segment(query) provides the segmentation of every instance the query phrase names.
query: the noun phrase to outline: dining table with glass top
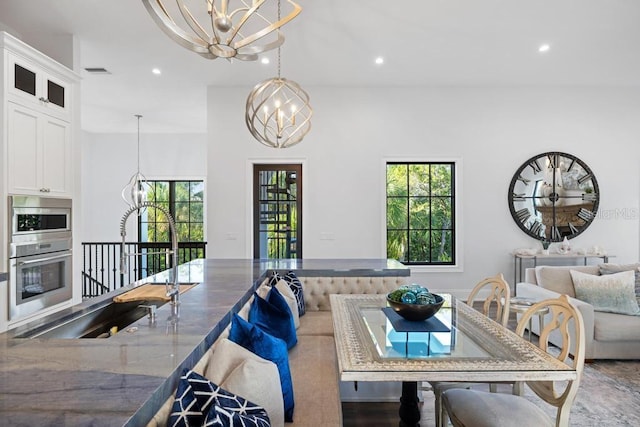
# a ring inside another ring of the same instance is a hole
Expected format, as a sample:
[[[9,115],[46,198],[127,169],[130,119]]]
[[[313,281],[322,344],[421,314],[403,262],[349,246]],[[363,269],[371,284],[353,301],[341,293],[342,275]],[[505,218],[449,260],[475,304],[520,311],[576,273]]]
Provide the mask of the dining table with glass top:
[[[340,381],[402,381],[402,393],[399,412],[401,426],[416,426],[420,418],[418,403],[418,383],[435,381],[464,382],[560,381],[577,379],[577,373],[572,367],[560,361],[538,347],[449,294],[439,294],[446,299],[441,309],[431,318],[424,321],[412,322],[402,319],[386,304],[386,296],[369,294],[355,295],[334,294],[330,295]]]

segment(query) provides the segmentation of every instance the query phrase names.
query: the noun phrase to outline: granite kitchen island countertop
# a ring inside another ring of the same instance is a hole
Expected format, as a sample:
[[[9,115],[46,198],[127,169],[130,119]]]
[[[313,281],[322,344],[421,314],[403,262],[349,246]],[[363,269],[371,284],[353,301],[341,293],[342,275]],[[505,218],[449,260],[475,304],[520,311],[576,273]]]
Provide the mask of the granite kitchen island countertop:
[[[165,272],[9,331],[0,335],[0,416],[7,425],[105,426],[144,425],[173,391],[183,368],[193,366],[200,358],[230,321],[231,313],[238,310],[250,297],[253,290],[271,270],[294,271],[300,276],[409,276],[410,270],[397,261],[380,259],[235,260],[219,260],[208,259],[191,261],[178,267],[179,282],[200,283],[181,295],[177,319],[169,303],[158,307],[155,324],[145,317],[109,338],[101,339],[71,339],[15,338],[26,331],[45,324],[59,322],[111,300],[115,296],[148,282],[164,282],[170,275]]]

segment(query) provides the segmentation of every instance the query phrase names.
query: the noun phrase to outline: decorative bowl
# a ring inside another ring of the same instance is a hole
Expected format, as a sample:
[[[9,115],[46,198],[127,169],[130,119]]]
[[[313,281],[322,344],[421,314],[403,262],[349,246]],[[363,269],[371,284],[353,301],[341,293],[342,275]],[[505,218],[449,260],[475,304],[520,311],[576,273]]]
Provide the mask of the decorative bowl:
[[[444,303],[444,298],[437,294],[433,294],[436,300],[436,302],[432,304],[411,304],[394,301],[387,296],[387,304],[402,317],[407,320],[412,321],[423,321],[431,317],[437,313]]]

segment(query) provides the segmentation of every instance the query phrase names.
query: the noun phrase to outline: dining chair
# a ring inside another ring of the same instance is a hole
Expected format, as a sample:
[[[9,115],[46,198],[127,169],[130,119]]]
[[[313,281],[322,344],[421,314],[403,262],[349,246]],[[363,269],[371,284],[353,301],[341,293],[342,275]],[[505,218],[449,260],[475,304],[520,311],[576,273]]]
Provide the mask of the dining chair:
[[[484,315],[489,317],[506,327],[509,319],[510,286],[506,281],[502,273],[500,273],[494,276],[486,278],[476,284],[468,296],[466,302],[468,306],[473,306],[474,302],[479,295],[483,296],[482,305],[482,311]],[[444,391],[453,388],[468,388],[479,383],[441,382],[430,382],[435,398],[434,403],[435,418],[436,426],[440,427],[445,425],[446,419],[444,415],[444,410],[441,401],[441,396]],[[495,385],[491,384],[490,386],[491,392],[496,390]],[[495,313],[492,313],[492,308],[495,304]]]
[[[576,396],[583,370],[585,351],[584,322],[580,312],[571,305],[566,295],[562,295],[560,298],[545,300],[533,305],[529,310],[524,313],[517,326],[516,333],[522,337],[530,319],[541,307],[548,307],[550,320],[546,324],[539,337],[539,347],[576,370],[577,378],[571,381],[527,381],[526,385],[541,399],[556,408],[555,427],[568,427],[570,411]],[[508,426],[527,427],[554,425],[554,421],[535,403],[522,396],[512,394],[496,393],[465,389],[451,389],[442,393],[442,404],[454,427],[504,427]],[[562,347],[550,351],[548,340],[551,333],[562,338]],[[569,356],[571,350],[573,357]]]

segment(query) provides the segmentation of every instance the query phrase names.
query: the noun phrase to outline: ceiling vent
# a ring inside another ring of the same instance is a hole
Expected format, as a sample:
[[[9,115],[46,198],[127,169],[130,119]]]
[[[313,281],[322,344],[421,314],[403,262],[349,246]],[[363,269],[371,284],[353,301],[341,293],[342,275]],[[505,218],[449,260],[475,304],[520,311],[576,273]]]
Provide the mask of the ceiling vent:
[[[84,70],[92,74],[112,74],[106,68],[100,67],[88,67]]]

